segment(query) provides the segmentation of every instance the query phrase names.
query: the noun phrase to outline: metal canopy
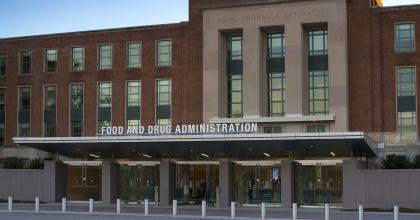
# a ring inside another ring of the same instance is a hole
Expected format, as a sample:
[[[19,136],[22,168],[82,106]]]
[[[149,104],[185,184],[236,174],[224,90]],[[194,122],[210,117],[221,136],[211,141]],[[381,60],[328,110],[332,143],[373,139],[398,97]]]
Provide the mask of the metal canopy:
[[[341,133],[295,133],[273,134],[217,134],[195,135],[168,135],[146,136],[107,136],[85,137],[17,137],[13,139],[16,144],[45,151],[71,157],[77,157],[86,154],[94,153],[99,155],[103,158],[111,157],[114,158],[138,158],[145,154],[154,159],[164,158],[197,159],[206,154],[211,158],[266,159],[267,157],[280,158],[292,156],[295,158],[303,157],[307,158],[344,157],[358,156],[359,157],[374,157],[375,153],[366,141],[364,133],[358,132],[343,132]]]

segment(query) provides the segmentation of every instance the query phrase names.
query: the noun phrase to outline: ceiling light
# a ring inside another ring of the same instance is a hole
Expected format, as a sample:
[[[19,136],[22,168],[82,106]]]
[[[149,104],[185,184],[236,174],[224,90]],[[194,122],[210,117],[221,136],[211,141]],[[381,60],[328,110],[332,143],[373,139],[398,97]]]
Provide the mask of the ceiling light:
[[[89,156],[96,158],[101,158],[98,156],[93,154],[89,154]]]
[[[202,153],[201,152],[201,156],[209,158],[210,156],[206,154]]]
[[[271,155],[267,153],[265,153],[263,154],[267,157],[271,157]]]
[[[141,155],[148,158],[152,158],[153,157],[147,154],[143,154]]]
[[[334,152],[330,152],[330,155],[334,157],[336,156]]]

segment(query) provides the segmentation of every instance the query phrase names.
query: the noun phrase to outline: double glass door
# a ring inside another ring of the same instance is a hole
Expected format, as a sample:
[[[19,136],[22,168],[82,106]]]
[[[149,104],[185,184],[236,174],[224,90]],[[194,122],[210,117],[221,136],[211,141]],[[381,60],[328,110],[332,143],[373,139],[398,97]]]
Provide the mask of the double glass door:
[[[85,201],[91,198],[95,200],[101,200],[101,179],[102,173],[100,165],[91,165],[84,164],[80,165],[68,165],[67,192],[67,198],[72,201]]]
[[[298,167],[296,175],[299,183],[297,187],[297,197],[300,204],[305,205],[322,205],[326,203],[331,204],[342,204],[342,164],[332,165],[314,164],[316,165],[302,165]]]
[[[143,166],[145,165],[130,165],[120,164],[120,196],[123,201],[129,203],[140,203],[146,199],[150,201],[155,201],[157,195],[156,193],[156,189],[159,185],[159,166],[157,165]]]
[[[238,164],[236,167],[236,175],[235,180],[236,186],[236,195],[237,201],[241,204],[260,204],[261,202],[272,203],[281,203],[281,190],[280,165],[242,165]]]
[[[216,187],[219,181],[219,174],[218,165],[210,164],[177,164],[176,169],[176,199],[184,204],[201,204],[201,201],[205,200],[210,205],[214,205],[216,202]]]

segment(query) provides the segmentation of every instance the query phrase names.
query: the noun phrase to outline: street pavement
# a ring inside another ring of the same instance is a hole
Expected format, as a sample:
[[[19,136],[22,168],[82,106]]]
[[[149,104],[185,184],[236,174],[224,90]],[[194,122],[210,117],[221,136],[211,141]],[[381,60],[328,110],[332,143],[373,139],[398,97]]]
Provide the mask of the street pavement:
[[[61,213],[61,204],[40,204],[40,213],[34,213],[34,204],[14,204],[14,212],[7,212],[8,206],[4,203],[0,205],[0,220],[75,220],[106,220],[110,219],[115,220],[129,220],[133,219],[156,220],[182,220],[201,219],[201,206],[178,206],[178,217],[172,217],[172,207],[158,207],[151,205],[148,216],[144,216],[144,207],[140,205],[122,205],[121,214],[116,215],[116,205],[95,204],[94,214],[89,214],[89,203],[68,203],[67,209],[67,213]],[[324,220],[324,209],[320,208],[298,208],[298,220]],[[261,211],[259,207],[236,207],[236,219],[240,220],[261,219]],[[278,207],[267,207],[267,219],[288,220],[292,218],[292,210]],[[230,209],[208,207],[207,210],[207,219],[212,220],[218,219],[223,220],[230,219]],[[358,212],[349,212],[338,209],[331,209],[330,220],[358,220]],[[364,220],[393,220],[393,213],[365,213]],[[401,213],[398,220],[420,220],[420,214],[405,214]]]

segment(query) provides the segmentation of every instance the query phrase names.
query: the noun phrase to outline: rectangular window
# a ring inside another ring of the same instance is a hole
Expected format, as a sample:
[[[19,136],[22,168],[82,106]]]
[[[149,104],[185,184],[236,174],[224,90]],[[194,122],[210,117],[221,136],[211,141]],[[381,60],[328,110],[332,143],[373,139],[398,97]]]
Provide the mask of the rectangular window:
[[[310,133],[322,133],[326,131],[325,125],[309,125],[311,126],[307,126],[307,132]]]
[[[284,106],[285,100],[284,95],[285,91],[284,54],[284,33],[272,33],[268,34],[267,41],[267,63],[268,85],[268,97],[269,101],[268,112],[270,117],[276,117],[284,115]]]
[[[171,125],[171,97],[172,91],[171,84],[171,80],[157,80],[157,110],[156,114],[157,120],[157,125]]]
[[[31,74],[31,70],[32,66],[31,61],[32,63],[32,52],[30,51],[21,51],[20,54],[20,74]]]
[[[47,137],[55,137],[56,135],[56,86],[45,86],[44,89],[44,136]]]
[[[402,67],[396,69],[397,93],[397,129],[403,137],[408,138],[417,138],[417,123],[416,90],[416,71],[415,67]]]
[[[264,127],[264,133],[269,133],[267,134],[274,133],[282,133],[282,127],[278,126],[274,126],[276,127]]]
[[[128,43],[127,47],[128,53],[128,68],[140,68],[141,66],[141,43]]]
[[[72,50],[72,65],[71,67],[73,72],[85,71],[84,70],[84,48],[82,47],[73,47]]]
[[[309,31],[309,66],[308,70],[309,74],[309,113],[312,115],[325,115],[329,113],[329,83],[328,60],[328,32],[325,30],[316,30],[314,31]]]
[[[106,45],[99,45],[99,69],[102,70],[111,70],[112,68],[112,45],[110,44]]]
[[[228,52],[227,58],[228,58],[227,62],[228,68],[227,73],[228,77],[228,104],[227,102],[228,108],[228,118],[238,118],[243,117],[243,76],[242,69],[236,65],[242,65],[243,54],[242,43],[242,36],[228,36],[227,54]]]
[[[46,48],[44,58],[45,56],[44,71],[47,73],[53,73],[57,71],[57,49],[47,49]]]
[[[136,126],[140,125],[141,121],[140,120],[141,94],[141,81],[129,81],[128,83],[127,81],[126,111],[127,126]]]
[[[111,118],[112,110],[111,112],[112,104],[112,83],[107,82],[105,83],[99,83],[98,86],[98,131],[100,131],[102,127],[110,126],[111,124]]]
[[[396,24],[395,27],[395,45],[396,51],[397,53],[404,52],[414,52],[415,50],[415,35],[414,24],[412,23],[406,23],[402,24]]]
[[[6,101],[6,89],[4,88],[0,88],[0,113],[2,118],[5,119]],[[0,123],[0,146],[2,146],[4,145],[5,129],[5,120],[2,120]]]
[[[159,40],[161,41],[157,41],[157,66],[160,67],[167,67],[172,65],[172,41],[170,40]]]
[[[19,87],[19,108],[18,129],[18,136],[21,137],[29,137],[30,135],[30,119],[31,99],[31,88],[29,87]]]
[[[4,76],[6,75],[7,61],[7,54],[3,53],[0,53],[0,76]]]
[[[81,137],[83,133],[83,121],[84,115],[83,111],[84,105],[84,89],[83,84],[72,84],[71,87],[71,96],[70,101],[71,99],[70,108],[71,106],[70,112],[71,110],[70,117],[70,135],[73,137]]]

